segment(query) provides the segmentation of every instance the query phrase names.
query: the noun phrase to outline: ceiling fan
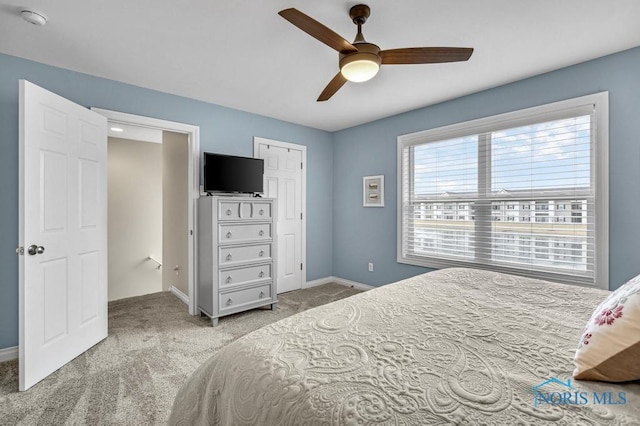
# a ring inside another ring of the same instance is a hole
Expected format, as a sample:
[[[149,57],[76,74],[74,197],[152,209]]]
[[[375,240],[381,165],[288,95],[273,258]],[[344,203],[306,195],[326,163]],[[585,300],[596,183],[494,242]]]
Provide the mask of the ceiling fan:
[[[440,47],[423,47],[382,50],[375,44],[367,42],[362,33],[362,26],[370,15],[370,9],[368,5],[361,4],[353,6],[350,10],[349,15],[358,28],[354,42],[350,43],[338,34],[307,15],[294,8],[281,10],[278,14],[308,34],[339,52],[339,63],[340,71],[329,83],[316,101],[325,101],[331,98],[347,81],[358,82],[364,82],[374,77],[378,72],[380,65],[415,64],[437,63],[463,61],[468,60],[473,52],[473,48]]]

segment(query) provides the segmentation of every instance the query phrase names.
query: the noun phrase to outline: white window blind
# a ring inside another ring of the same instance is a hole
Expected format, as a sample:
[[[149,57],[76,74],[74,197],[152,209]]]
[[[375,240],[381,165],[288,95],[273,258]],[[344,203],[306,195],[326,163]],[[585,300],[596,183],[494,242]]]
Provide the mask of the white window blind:
[[[598,191],[598,179],[603,179],[599,156],[606,156],[598,129],[598,105],[592,98],[574,100],[406,136],[399,137],[399,237],[398,258],[400,262],[434,267],[473,266],[518,273],[535,277],[593,285],[600,279],[606,281],[606,277],[598,276],[599,268],[607,269],[599,244],[606,238],[606,230],[599,230],[605,218],[597,219],[603,208],[597,203],[607,201]]]

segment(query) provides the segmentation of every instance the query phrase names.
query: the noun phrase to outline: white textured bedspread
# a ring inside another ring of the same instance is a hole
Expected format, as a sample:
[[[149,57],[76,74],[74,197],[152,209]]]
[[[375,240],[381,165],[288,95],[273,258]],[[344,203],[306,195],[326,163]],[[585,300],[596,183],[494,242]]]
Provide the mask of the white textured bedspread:
[[[470,269],[446,269],[415,277],[301,313],[260,329],[226,346],[197,370],[177,394],[169,424],[264,425],[431,425],[453,424],[476,425],[556,424],[573,425],[609,425],[640,424],[640,383],[617,384],[570,381],[575,351],[581,331],[595,308],[608,292]],[[552,404],[539,395],[551,396]],[[569,398],[560,404],[561,393]]]

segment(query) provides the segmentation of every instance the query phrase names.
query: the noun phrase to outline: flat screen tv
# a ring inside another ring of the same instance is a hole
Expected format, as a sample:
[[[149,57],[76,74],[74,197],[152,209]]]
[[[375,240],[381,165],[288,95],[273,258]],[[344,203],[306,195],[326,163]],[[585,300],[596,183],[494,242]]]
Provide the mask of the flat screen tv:
[[[226,155],[204,152],[204,191],[208,193],[214,192],[237,193],[263,193],[264,160],[246,157]]]

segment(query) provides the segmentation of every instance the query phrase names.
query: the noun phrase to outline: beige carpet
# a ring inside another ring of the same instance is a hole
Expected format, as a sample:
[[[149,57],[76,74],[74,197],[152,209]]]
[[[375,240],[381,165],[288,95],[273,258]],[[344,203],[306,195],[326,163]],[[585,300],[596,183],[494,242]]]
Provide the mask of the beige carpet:
[[[52,424],[126,424],[137,425],[166,423],[176,392],[191,372],[221,347],[238,338],[265,325],[299,312],[356,294],[357,290],[334,284],[320,286],[279,295],[278,309],[274,311],[259,309],[222,318],[218,327],[212,328],[208,319],[188,315],[186,305],[170,293],[158,293],[109,303],[109,337],[26,392],[18,393],[18,362],[14,361],[0,363],[0,424]]]

